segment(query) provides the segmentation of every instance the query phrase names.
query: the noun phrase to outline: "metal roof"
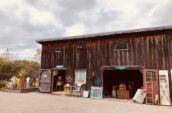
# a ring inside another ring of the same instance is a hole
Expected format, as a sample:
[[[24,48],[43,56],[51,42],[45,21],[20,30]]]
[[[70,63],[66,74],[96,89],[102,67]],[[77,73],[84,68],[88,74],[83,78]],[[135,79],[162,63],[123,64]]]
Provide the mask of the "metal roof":
[[[39,43],[48,42],[57,41],[68,40],[83,39],[87,38],[100,37],[114,35],[130,34],[135,33],[149,32],[158,31],[168,30],[172,30],[172,25],[170,26],[163,26],[155,27],[145,28],[139,29],[125,30],[110,32],[101,33],[91,34],[83,35],[75,36],[65,37],[51,38],[45,39],[37,40],[35,41]]]

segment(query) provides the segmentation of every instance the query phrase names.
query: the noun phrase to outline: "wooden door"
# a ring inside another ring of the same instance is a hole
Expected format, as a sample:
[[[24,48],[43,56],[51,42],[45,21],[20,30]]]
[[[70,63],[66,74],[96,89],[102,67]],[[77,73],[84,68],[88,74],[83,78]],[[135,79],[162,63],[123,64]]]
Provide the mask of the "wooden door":
[[[160,96],[160,104],[163,105],[171,105],[170,95],[169,82],[169,77],[168,70],[159,70],[159,82]]]
[[[45,70],[41,70],[40,77],[40,84],[39,88],[40,92],[51,92],[51,77],[52,79],[51,74],[51,70],[47,70],[49,69]]]
[[[145,69],[144,72],[144,87],[146,90],[146,104],[153,104],[151,105],[159,104],[159,100],[158,89],[158,70],[150,69]]]

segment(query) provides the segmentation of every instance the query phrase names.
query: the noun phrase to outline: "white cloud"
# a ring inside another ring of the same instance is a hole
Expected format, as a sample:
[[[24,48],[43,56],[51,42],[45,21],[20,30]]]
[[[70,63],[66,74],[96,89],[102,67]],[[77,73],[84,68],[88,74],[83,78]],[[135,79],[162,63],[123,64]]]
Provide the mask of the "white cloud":
[[[57,19],[55,18],[53,13],[49,11],[43,10],[38,9],[29,4],[25,3],[18,5],[17,10],[15,12],[16,17],[20,19],[21,20],[28,19],[31,24],[38,25],[47,25],[56,23]],[[27,17],[29,18],[24,18]]]
[[[154,18],[152,22],[152,24],[163,25],[172,25],[172,14],[171,16],[172,6],[171,8],[172,4],[172,1],[170,0],[164,0],[161,4],[157,5],[152,11],[152,18]]]
[[[33,8],[32,8],[30,13],[31,15],[31,17],[30,22],[34,24],[39,24],[44,25],[53,24],[56,20],[54,16],[51,12],[45,11],[39,11]]]
[[[36,50],[34,49],[28,48],[30,49],[26,49],[15,52],[12,54],[12,58],[14,59],[18,59],[22,60],[26,59],[29,60],[33,60],[35,53],[36,55]]]
[[[22,0],[9,0],[11,1],[5,0],[0,0],[0,10],[6,11],[5,10],[14,6],[16,6],[22,3]]]
[[[121,12],[123,15],[122,14],[121,19],[126,19],[131,18],[139,13],[139,11],[137,7],[136,0],[124,0],[126,1],[122,0],[99,0],[100,3],[99,3],[103,9],[108,11],[113,10]]]
[[[65,36],[70,36],[81,35],[85,33],[85,26],[82,24],[76,24],[72,26],[67,28],[65,34]]]
[[[56,37],[70,36],[94,33],[102,32],[115,31],[126,29],[140,28],[145,27],[150,27],[160,25],[168,25],[172,24],[172,18],[171,14],[172,8],[172,0],[90,0],[92,1],[84,0],[67,0],[5,0],[0,0],[0,46],[6,46],[10,48],[16,52],[17,59],[31,59],[33,56],[35,50],[39,47],[35,40],[43,38]]]

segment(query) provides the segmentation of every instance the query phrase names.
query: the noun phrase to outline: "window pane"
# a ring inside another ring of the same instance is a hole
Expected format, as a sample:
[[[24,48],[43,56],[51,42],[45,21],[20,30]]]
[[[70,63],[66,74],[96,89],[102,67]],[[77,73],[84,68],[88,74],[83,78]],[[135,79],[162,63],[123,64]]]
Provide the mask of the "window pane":
[[[75,70],[75,83],[86,83],[86,70]]]

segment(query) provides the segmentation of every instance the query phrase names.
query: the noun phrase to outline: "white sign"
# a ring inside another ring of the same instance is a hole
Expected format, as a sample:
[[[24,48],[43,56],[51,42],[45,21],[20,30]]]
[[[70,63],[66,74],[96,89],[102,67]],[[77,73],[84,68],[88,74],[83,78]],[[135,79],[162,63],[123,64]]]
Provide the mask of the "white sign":
[[[133,100],[134,102],[142,104],[143,103],[146,96],[146,94],[145,90],[141,89],[138,89],[133,98]]]
[[[159,70],[159,85],[160,89],[159,87],[160,91],[160,104],[163,105],[171,105],[170,93],[169,84],[169,77],[168,70]]]
[[[89,91],[83,91],[83,97],[88,98],[89,94]]]
[[[48,76],[44,74],[43,77],[45,78],[49,77]]]

